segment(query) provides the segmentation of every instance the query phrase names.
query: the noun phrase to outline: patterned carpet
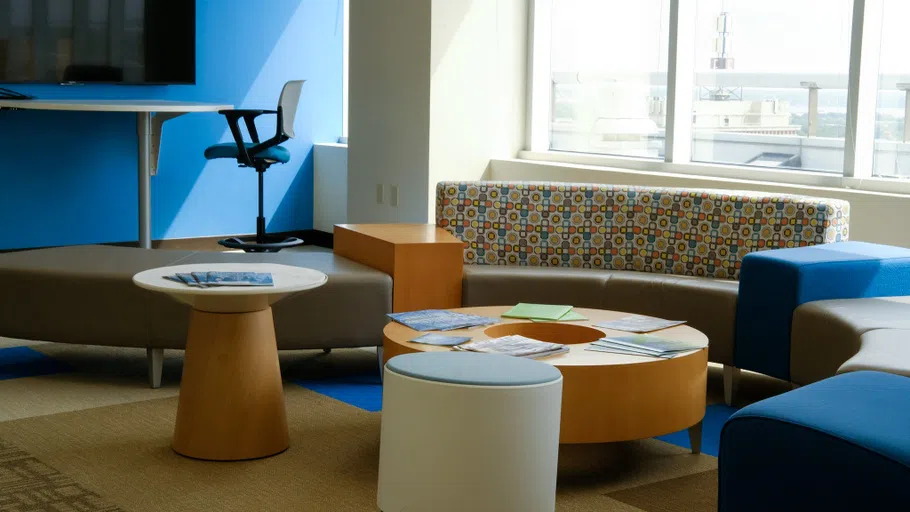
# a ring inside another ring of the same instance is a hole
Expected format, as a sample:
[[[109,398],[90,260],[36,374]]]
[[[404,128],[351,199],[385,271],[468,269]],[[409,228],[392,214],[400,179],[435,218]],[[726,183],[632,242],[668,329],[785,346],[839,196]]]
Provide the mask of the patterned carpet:
[[[181,457],[169,449],[175,414],[183,352],[167,351],[162,389],[147,388],[144,350],[26,342],[0,339],[0,512],[261,510],[278,511],[375,511],[381,400],[381,388],[375,374],[375,354],[366,350],[302,351],[281,353],[292,448],[282,454],[268,459],[234,463],[204,462]],[[691,455],[685,432],[642,441],[600,445],[569,445],[561,448],[557,503],[559,511],[716,511],[716,449],[720,426],[733,409],[718,404],[722,380],[719,369],[712,367],[709,377],[709,407],[704,426],[703,455]],[[785,384],[755,375],[744,375],[741,396],[746,403],[790,389]]]

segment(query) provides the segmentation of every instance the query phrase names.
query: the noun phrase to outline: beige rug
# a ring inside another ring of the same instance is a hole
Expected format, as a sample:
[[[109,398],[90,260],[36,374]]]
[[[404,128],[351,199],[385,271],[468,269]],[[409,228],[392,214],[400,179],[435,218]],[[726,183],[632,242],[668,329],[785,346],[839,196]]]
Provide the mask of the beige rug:
[[[148,390],[144,372],[144,351],[44,344],[31,347],[73,365],[73,373],[0,381],[0,511],[202,511],[374,511],[375,504],[380,424],[380,413],[371,413],[290,383],[285,386],[292,448],[278,456],[256,461],[227,463],[192,460],[175,454],[169,447],[176,410],[180,352],[169,353],[165,389]],[[716,511],[716,458],[706,455],[692,455],[688,450],[656,440],[603,445],[565,446],[561,449],[557,509],[568,511]],[[375,356],[362,350],[345,350],[326,355],[306,351],[282,354],[282,368],[287,378],[357,374],[372,366]],[[713,369],[710,381],[712,398],[719,395],[720,373]],[[779,383],[749,387],[771,393],[781,390]]]

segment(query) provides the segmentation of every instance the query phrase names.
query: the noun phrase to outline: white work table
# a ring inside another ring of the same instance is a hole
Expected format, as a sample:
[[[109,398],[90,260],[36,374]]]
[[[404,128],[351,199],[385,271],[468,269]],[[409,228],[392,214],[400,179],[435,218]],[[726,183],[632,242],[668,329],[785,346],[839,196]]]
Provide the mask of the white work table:
[[[64,99],[55,100],[45,99],[19,100],[0,99],[0,110],[29,110],[136,113],[137,119],[138,155],[139,231],[138,235],[139,247],[151,248],[151,214],[150,177],[157,172],[161,132],[164,122],[187,113],[202,112],[216,112],[220,110],[232,109],[233,105],[156,100],[98,100]]]

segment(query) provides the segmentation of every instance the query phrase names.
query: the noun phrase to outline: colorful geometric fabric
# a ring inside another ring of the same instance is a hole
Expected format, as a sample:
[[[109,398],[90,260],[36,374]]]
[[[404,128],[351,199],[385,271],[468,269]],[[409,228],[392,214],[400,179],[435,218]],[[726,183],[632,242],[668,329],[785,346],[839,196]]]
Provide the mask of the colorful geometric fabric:
[[[436,224],[465,241],[465,264],[581,267],[737,279],[743,257],[750,252],[774,248],[799,247],[848,240],[849,203],[842,200],[754,192],[682,189],[542,182],[442,182],[437,185]]]

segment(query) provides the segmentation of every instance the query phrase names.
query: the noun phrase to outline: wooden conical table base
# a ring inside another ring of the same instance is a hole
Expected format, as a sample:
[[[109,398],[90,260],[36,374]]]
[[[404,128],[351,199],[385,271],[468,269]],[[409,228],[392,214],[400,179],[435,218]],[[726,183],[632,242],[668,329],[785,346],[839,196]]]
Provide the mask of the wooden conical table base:
[[[288,430],[271,308],[248,313],[212,313],[193,311],[191,315],[173,444],[174,451],[190,457],[211,460],[239,460],[266,457],[283,451],[289,447]]]

